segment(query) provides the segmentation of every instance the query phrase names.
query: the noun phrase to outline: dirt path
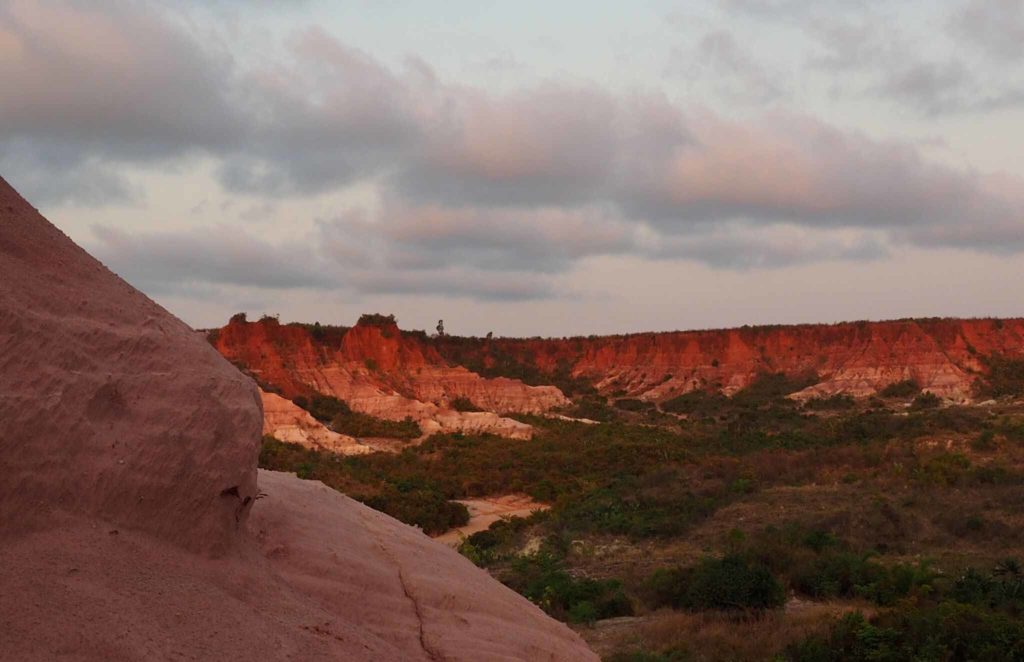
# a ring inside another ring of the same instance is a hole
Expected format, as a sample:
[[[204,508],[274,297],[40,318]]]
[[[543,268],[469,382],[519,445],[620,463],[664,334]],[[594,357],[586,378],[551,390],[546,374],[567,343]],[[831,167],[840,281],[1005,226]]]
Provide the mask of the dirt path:
[[[477,499],[458,500],[457,502],[466,505],[470,513],[469,522],[465,526],[449,530],[434,539],[455,547],[466,537],[474,533],[488,529],[490,525],[503,517],[526,517],[535,511],[549,509],[547,505],[533,501],[530,497],[524,494],[512,494],[501,496]]]

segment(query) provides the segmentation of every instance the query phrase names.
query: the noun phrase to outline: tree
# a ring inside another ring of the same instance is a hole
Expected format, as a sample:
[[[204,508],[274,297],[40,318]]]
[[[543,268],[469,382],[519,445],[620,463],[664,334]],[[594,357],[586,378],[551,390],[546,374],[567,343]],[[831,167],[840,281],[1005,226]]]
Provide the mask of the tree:
[[[442,336],[442,338],[445,334],[444,324],[443,319],[439,320],[436,328],[438,336]]]

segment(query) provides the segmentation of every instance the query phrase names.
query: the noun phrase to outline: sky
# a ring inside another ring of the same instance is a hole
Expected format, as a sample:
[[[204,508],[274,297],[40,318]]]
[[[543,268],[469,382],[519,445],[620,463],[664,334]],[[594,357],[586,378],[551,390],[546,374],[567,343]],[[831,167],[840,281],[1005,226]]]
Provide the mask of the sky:
[[[439,319],[459,335],[556,336],[902,317],[1024,315],[1024,0],[754,0],[499,2],[383,0],[0,0],[0,174],[73,239],[130,282],[195,327],[221,326],[234,312],[349,325],[363,312],[394,313],[403,328],[433,329]]]

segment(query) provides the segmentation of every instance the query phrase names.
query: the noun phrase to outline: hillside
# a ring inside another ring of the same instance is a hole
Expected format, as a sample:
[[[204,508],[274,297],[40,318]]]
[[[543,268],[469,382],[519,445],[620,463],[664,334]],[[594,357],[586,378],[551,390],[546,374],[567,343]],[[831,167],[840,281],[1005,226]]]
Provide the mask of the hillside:
[[[800,398],[844,393],[859,397],[875,394],[891,384],[909,379],[943,398],[961,401],[970,399],[976,375],[985,372],[984,358],[999,355],[1018,357],[1024,354],[1024,319],[993,320],[929,319],[813,325],[750,327],[719,330],[632,334],[620,336],[555,339],[474,339],[447,337],[433,340],[434,347],[449,361],[486,373],[521,371],[556,379],[559,372],[591,382],[603,393],[657,401],[693,390],[712,389],[730,395],[749,385],[761,373],[782,373],[792,376],[809,376],[813,384],[795,395]]]
[[[551,339],[465,338],[400,331],[392,317],[364,316],[364,322],[326,334],[309,325],[283,324],[270,317],[251,323],[238,318],[211,335],[218,350],[265,386],[289,398],[319,394],[337,397],[359,411],[394,420],[407,417],[427,423],[423,431],[485,431],[516,437],[508,419],[453,411],[453,403],[465,402],[486,413],[542,413],[568,406],[567,397],[594,391],[607,398],[663,402],[687,393],[707,391],[733,395],[766,374],[783,374],[801,384],[790,396],[800,401],[842,394],[858,397],[872,396],[897,383],[908,382],[951,402],[968,402],[976,397],[976,381],[988,371],[990,361],[1024,356],[1024,319],[937,319],[745,328],[707,331],[644,333],[621,336]]]
[[[1013,659],[1024,639],[1024,536],[1024,370],[1020,320],[907,320],[568,339],[494,339],[435,337],[389,329],[390,339],[446,369],[558,388],[572,402],[539,414],[509,414],[532,429],[531,441],[515,441],[488,434],[436,434],[357,456],[342,456],[315,444],[264,438],[260,466],[315,479],[390,515],[457,542],[461,553],[553,616],[569,623],[608,661],[748,660]],[[268,320],[244,325],[250,336],[261,327],[290,329],[326,357],[338,353],[351,329],[281,324]],[[295,400],[340,433],[348,419],[327,415],[344,404],[345,390],[317,397],[310,381],[296,380],[306,392]],[[480,512],[515,500],[539,511],[494,521],[482,532]],[[291,352],[285,345],[272,350],[286,381]],[[373,379],[401,377],[401,360]],[[246,365],[262,382],[268,362]]]

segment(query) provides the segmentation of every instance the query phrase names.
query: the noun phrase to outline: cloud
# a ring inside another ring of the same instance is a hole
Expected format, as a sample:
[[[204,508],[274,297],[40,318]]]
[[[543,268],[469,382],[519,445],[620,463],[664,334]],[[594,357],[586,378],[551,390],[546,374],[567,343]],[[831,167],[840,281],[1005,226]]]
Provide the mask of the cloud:
[[[306,241],[275,245],[256,238],[244,231],[226,226],[207,228],[200,231],[137,232],[131,233],[105,226],[97,226],[92,230],[99,243],[92,249],[95,255],[127,280],[151,292],[167,292],[202,284],[235,285],[266,289],[294,289],[298,288],[329,289],[339,285]]]
[[[5,135],[40,136],[78,146],[94,155],[142,159],[177,154],[193,148],[222,148],[238,141],[240,108],[225,90],[232,68],[229,56],[213,51],[153,6],[130,2],[104,3],[88,6],[72,2],[37,2],[13,0],[0,7],[0,87],[8,91],[0,108],[0,123]]]
[[[788,92],[779,74],[770,70],[743,47],[732,33],[726,30],[715,30],[705,33],[693,51],[677,50],[672,54],[668,68],[668,74],[686,80],[712,80],[714,88],[720,95],[731,102],[758,105],[763,105],[783,98]]]
[[[942,32],[907,33],[905,26],[888,13],[881,13],[866,3],[858,11],[802,15],[797,22],[821,51],[807,58],[807,65],[813,71],[822,72],[832,77],[831,90],[834,97],[867,97],[890,103],[928,117],[991,111],[1020,105],[1024,100],[1024,81],[1019,70],[979,63],[957,43],[949,43]],[[1024,5],[1018,0],[991,2],[968,2],[956,12],[940,14],[935,20],[948,24],[948,33],[981,49],[995,49],[1004,54],[1010,43],[1016,45],[1018,31],[1024,34]],[[1010,65],[1017,60],[1003,56],[1003,64]]]
[[[865,261],[883,258],[889,253],[884,238],[872,233],[860,232],[811,230],[784,224],[767,227],[753,227],[740,223],[730,223],[704,233],[664,238],[651,246],[647,256],[657,259],[676,260],[682,258],[701,263],[715,268],[733,270],[772,269],[820,262],[851,261]]]
[[[551,279],[527,272],[498,274],[450,267],[422,273],[394,272],[365,272],[353,274],[350,281],[362,294],[381,295],[433,295],[491,301],[522,301],[555,298],[555,282]]]
[[[739,13],[761,18],[788,20],[796,18],[802,19],[814,15],[822,15],[861,10],[877,2],[877,0],[719,0],[719,4],[724,11],[731,13]]]
[[[626,129],[621,123],[627,120],[616,98],[597,88],[552,83],[504,96],[493,96],[471,88],[434,86],[431,105],[441,111],[424,118],[422,149],[412,154],[411,164],[403,168],[395,183],[407,195],[443,201],[461,200],[480,203],[534,205],[552,203],[578,203],[601,193]]]
[[[343,45],[316,27],[295,35],[288,44],[287,55],[272,68],[248,72],[240,80],[241,93],[254,115],[247,127],[245,144],[224,154],[221,178],[227,189],[272,195],[314,193],[333,189],[370,176],[406,157],[421,136],[419,112],[424,112],[414,94],[416,87],[433,74],[413,64],[404,78],[392,73],[365,53]]]
[[[726,269],[768,268],[819,260],[872,259],[892,245],[961,246],[980,251],[1024,250],[1013,237],[1024,235],[1024,182],[930,162],[914,144],[879,140],[798,114],[771,113],[740,121],[675,102],[656,92],[614,93],[594,84],[553,81],[502,93],[446,82],[418,59],[393,68],[315,28],[297,33],[280,49],[268,44],[266,58],[241,61],[206,45],[178,16],[151,4],[28,3],[15,0],[0,11],[0,87],[25,91],[0,107],[3,151],[0,164],[48,198],[100,203],[134,195],[122,166],[167,160],[198,152],[213,160],[224,188],[278,203],[285,197],[344,190],[355,182],[371,182],[381,208],[347,211],[284,244],[269,244],[234,228],[214,227],[200,234],[97,231],[99,252],[135,280],[158,288],[200,282],[274,289],[349,289],[356,292],[451,293],[469,297],[524,298],[550,296],[557,278],[590,258],[612,255],[691,260]],[[968,75],[953,62],[951,73],[909,60],[891,66],[876,92],[935,113],[956,104]],[[730,33],[716,32],[701,44],[711,65],[740,79],[764,73]],[[857,51],[856,29],[822,59],[825,67],[878,67],[878,45]],[[796,12],[800,3],[735,2],[751,11]]]
[[[0,6],[0,89],[5,90],[0,109],[0,166],[38,202],[73,202],[90,206],[137,198],[125,178],[116,172],[115,163],[146,162],[175,157],[197,150],[223,150],[240,142],[244,111],[228,93],[233,67],[230,57],[206,47],[167,14],[152,5],[133,2],[85,4],[73,2],[13,0]]]
[[[1016,63],[1020,61],[1021,44],[1024,43],[1024,4],[1019,0],[967,0],[949,19],[948,25],[951,32],[994,59]]]
[[[527,271],[543,273],[565,272],[578,260],[597,255],[620,254],[636,250],[638,228],[609,211],[593,208],[567,210],[557,207],[519,209],[476,207],[447,207],[431,203],[415,206],[401,200],[388,200],[375,222],[342,218],[320,223],[321,242],[340,261],[389,270],[417,271],[452,265],[466,266],[483,271]],[[379,258],[374,264],[365,260],[365,253]]]

